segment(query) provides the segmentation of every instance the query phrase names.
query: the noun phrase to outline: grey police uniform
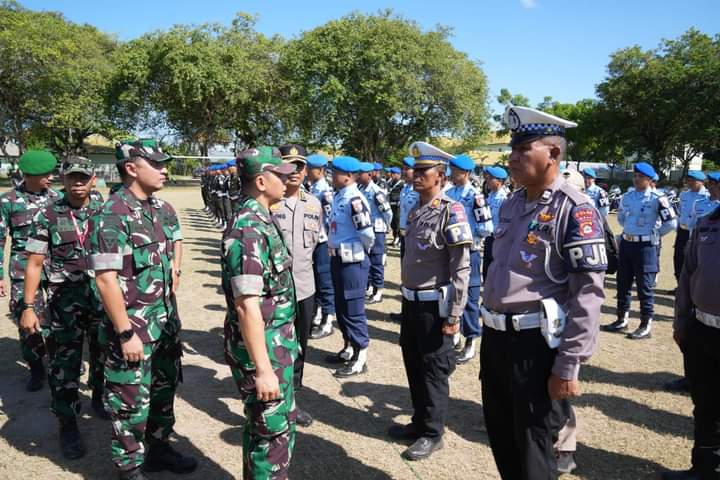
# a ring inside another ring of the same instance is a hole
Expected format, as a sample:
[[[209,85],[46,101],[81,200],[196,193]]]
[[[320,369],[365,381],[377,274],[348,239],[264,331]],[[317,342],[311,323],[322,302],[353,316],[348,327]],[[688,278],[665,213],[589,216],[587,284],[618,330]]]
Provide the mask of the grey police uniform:
[[[553,439],[564,424],[569,407],[567,401],[554,401],[549,398],[546,382],[551,373],[565,380],[577,379],[580,363],[588,359],[596,349],[600,309],[604,299],[603,282],[607,261],[602,217],[587,196],[579,192],[559,175],[537,201],[528,203],[525,189],[514,192],[501,206],[493,249],[493,261],[490,265],[483,298],[484,337],[481,346],[481,373],[484,414],[491,446],[501,476],[505,479],[544,479],[557,477],[557,467],[553,449]]]
[[[412,423],[419,436],[437,438],[443,436],[449,391],[449,375],[455,370],[455,359],[452,336],[443,335],[442,326],[449,316],[458,319],[462,316],[466,303],[470,272],[470,249],[473,239],[463,205],[441,193],[425,205],[418,205],[409,212],[405,241],[405,252],[401,268],[402,314],[400,340],[414,411]]]
[[[690,383],[691,396],[694,404],[694,443],[692,455],[692,464],[696,479],[717,479],[720,473],[720,299],[717,286],[717,273],[720,269],[720,206],[709,215],[700,218],[689,239],[676,295],[674,328],[683,340],[683,347],[686,363],[686,375]]]
[[[313,269],[313,253],[318,243],[323,219],[321,206],[319,200],[301,187],[298,196],[285,199],[271,206],[271,211],[273,219],[279,228],[292,257],[292,269],[298,306],[295,325],[301,349],[294,366],[294,381],[296,391],[302,387],[305,356],[315,308],[315,283]]]

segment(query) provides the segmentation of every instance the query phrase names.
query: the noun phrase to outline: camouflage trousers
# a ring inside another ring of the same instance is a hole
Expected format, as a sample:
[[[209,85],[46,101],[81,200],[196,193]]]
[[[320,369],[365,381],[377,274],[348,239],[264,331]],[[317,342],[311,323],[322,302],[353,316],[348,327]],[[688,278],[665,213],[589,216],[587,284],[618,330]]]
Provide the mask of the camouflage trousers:
[[[175,421],[174,410],[174,402],[176,387],[182,381],[181,364],[181,346],[179,336],[163,334],[158,341],[144,344],[144,360],[137,362],[126,362],[123,358],[119,343],[115,340],[108,342],[106,347],[105,372],[105,408],[111,414],[112,424],[111,456],[116,468],[127,471],[143,465],[146,452],[146,442],[156,440],[166,441],[172,432]]]
[[[47,331],[43,328],[43,333],[37,333],[29,334],[18,328],[22,358],[29,364],[41,360],[47,354],[45,343],[43,337],[47,335]],[[24,307],[24,281],[20,280],[13,280],[11,283],[9,307],[12,318],[19,327],[19,324]],[[46,311],[45,298],[43,289],[41,288],[36,292],[35,299],[35,311],[41,322],[41,327],[45,327]]]
[[[268,402],[259,401],[254,394],[255,375],[241,368],[243,358],[248,355],[244,346],[230,346],[226,344],[225,355],[245,406],[244,410],[246,420],[243,435],[243,478],[257,480],[282,480],[288,478],[291,459],[294,448],[296,432],[296,411],[293,382],[294,370],[293,364],[275,369],[280,381],[280,399]]]
[[[70,282],[59,286],[51,285],[48,291],[49,334],[46,342],[49,356],[48,375],[52,398],[51,410],[56,416],[73,417],[79,413],[81,405],[78,393],[84,338],[87,337],[89,349],[89,374],[88,385],[94,391],[102,392],[104,381],[103,374],[102,351],[98,341],[98,329],[103,313],[93,294],[89,281],[83,282]]]

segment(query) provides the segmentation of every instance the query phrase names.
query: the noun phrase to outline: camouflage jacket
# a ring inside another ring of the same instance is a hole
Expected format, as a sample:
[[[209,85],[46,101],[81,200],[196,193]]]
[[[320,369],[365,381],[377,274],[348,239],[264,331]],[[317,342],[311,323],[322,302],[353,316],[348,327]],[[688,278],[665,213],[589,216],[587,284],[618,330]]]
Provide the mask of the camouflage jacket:
[[[173,242],[181,238],[179,226],[171,229],[170,225],[177,225],[177,217],[173,208],[167,203],[153,196],[146,201],[139,201],[127,188],[122,188],[110,197],[98,214],[91,218],[88,250],[90,268],[96,271],[115,270],[123,293],[128,317],[136,333],[144,343],[156,342],[164,329],[174,331],[175,325],[168,325],[168,319],[176,315],[172,292],[172,276]]]
[[[31,232],[33,218],[39,210],[62,197],[62,193],[52,189],[37,193],[26,192],[23,184],[17,189],[8,192],[0,196],[0,279],[4,279],[4,253],[6,241],[9,233],[11,240],[9,275],[11,280],[23,280],[28,256],[25,250],[26,242]]]
[[[243,347],[234,298],[245,295],[258,296],[265,327],[265,339],[272,365],[276,368],[292,364],[297,355],[298,346],[294,325],[296,310],[295,290],[291,270],[292,260],[279,231],[268,211],[253,198],[246,197],[238,210],[232,226],[225,231],[222,242],[222,282],[227,304],[227,313],[225,323],[226,342]],[[251,371],[255,368],[246,349],[241,359],[243,369]]]
[[[45,254],[44,270],[46,279],[50,285],[83,281],[89,278],[89,272],[86,252],[90,218],[102,208],[102,203],[90,199],[88,206],[77,209],[70,207],[66,196],[37,212],[33,220],[33,224],[26,246],[27,253]]]

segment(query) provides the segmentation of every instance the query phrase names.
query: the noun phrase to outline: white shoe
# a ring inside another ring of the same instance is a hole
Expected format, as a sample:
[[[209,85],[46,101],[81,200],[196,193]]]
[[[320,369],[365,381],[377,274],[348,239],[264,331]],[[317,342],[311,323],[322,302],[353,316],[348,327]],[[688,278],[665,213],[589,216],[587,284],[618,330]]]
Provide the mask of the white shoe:
[[[460,344],[461,337],[460,333],[455,333],[453,336],[453,345],[455,349],[459,349],[458,348]]]
[[[344,366],[338,369],[334,372],[334,376],[341,378],[345,378],[360,374],[367,372],[367,348],[358,351],[355,359]]]
[[[373,304],[382,302],[382,289],[377,289],[373,295],[365,302],[368,304]]]
[[[476,353],[475,346],[475,339],[467,339],[464,348],[456,358],[456,364],[463,364],[468,362],[474,358]]]
[[[315,317],[313,318],[312,325],[314,326],[318,326],[321,324],[323,316],[322,312],[320,308],[318,308]]]

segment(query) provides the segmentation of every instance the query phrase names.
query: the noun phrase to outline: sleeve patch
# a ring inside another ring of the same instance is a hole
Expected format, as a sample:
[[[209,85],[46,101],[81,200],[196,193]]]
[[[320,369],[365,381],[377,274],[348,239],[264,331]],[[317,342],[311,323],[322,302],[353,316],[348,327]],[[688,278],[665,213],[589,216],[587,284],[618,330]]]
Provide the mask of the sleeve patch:
[[[594,219],[594,213],[592,209],[588,208],[578,208],[574,211],[573,215],[578,225],[577,233],[582,238],[593,238],[597,237],[598,233]]]

